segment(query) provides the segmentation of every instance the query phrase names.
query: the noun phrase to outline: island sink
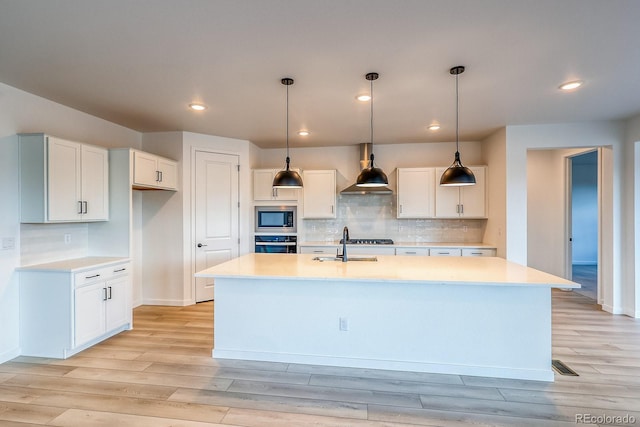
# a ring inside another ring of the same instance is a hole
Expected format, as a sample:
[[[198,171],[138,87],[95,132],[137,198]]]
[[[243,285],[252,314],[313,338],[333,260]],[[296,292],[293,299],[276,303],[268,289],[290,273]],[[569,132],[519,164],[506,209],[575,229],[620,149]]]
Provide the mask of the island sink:
[[[327,261],[343,261],[343,258],[340,256],[328,256],[322,257],[318,256],[313,258],[314,261],[318,261],[322,262]],[[377,257],[364,257],[354,256],[350,256],[349,255],[347,263],[349,261],[366,261],[373,262],[378,261]]]

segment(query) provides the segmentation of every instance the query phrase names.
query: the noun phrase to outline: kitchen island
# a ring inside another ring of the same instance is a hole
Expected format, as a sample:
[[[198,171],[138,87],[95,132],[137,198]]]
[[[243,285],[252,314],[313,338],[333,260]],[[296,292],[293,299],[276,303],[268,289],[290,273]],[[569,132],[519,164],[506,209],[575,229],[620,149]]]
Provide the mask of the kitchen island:
[[[215,278],[214,341],[213,357],[239,359],[484,376],[552,381],[551,354],[551,288],[579,288],[579,284],[495,257],[478,257],[378,256],[376,261],[317,261],[312,254],[248,254],[200,272],[195,276]]]

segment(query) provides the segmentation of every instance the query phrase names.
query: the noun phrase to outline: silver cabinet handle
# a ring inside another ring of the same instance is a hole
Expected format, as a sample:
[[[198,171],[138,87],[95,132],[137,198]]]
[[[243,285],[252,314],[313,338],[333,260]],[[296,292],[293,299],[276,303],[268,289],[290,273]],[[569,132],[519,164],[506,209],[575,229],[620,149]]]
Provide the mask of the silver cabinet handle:
[[[126,268],[120,268],[122,269],[113,270],[114,273],[125,271],[126,271]]]
[[[89,276],[85,276],[85,279],[89,279],[93,278],[100,277],[100,274],[94,274],[96,275]]]
[[[162,182],[163,180],[163,172],[161,171],[159,171],[159,182]]]
[[[110,285],[108,288],[108,299],[112,299],[112,288]]]
[[[463,214],[464,212],[464,206],[462,203],[460,206],[460,213]]]
[[[107,299],[107,289],[105,288],[103,288],[103,301],[106,301]]]
[[[82,203],[84,207],[82,214],[83,212],[83,214],[87,214],[88,212],[88,203],[87,201],[83,201]]]
[[[399,206],[400,212],[401,214],[403,211],[402,205]]]
[[[78,201],[77,204],[78,202],[78,209],[77,213],[80,214],[84,213],[83,212],[83,206],[82,201]]]

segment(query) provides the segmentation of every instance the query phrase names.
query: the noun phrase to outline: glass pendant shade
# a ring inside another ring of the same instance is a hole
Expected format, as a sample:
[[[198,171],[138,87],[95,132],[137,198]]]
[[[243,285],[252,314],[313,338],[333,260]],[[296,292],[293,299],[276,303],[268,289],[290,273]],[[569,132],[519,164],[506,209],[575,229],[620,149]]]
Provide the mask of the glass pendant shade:
[[[388,179],[383,170],[374,166],[373,141],[373,81],[379,78],[378,73],[369,73],[365,76],[370,82],[370,131],[372,152],[370,156],[369,166],[361,171],[356,180],[356,186],[361,187],[383,187],[388,185]]]
[[[476,184],[476,180],[475,176],[471,170],[463,165],[460,159],[459,146],[459,113],[458,90],[458,75],[463,73],[465,70],[465,66],[457,66],[450,69],[450,74],[455,75],[456,81],[456,149],[454,161],[444,172],[441,177],[440,182],[440,186],[463,186],[474,185]]]
[[[303,182],[301,177],[297,171],[290,170],[289,143],[289,86],[293,84],[294,80],[291,78],[282,78],[281,83],[287,87],[286,94],[286,164],[285,169],[278,172],[273,179],[272,188],[303,188]]]

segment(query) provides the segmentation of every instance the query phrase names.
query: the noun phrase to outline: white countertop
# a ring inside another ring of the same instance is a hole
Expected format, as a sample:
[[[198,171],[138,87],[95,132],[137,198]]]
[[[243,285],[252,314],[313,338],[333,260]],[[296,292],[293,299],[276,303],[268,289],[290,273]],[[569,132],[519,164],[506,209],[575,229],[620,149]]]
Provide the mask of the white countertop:
[[[68,272],[73,273],[100,267],[103,267],[123,262],[129,261],[129,258],[117,257],[85,257],[81,258],[69,259],[54,262],[22,266],[17,268],[18,271],[35,271],[58,272]]]
[[[251,253],[196,273],[196,277],[311,280],[369,281],[382,282],[413,282],[439,284],[478,284],[500,286],[512,285],[557,287],[562,288],[579,288],[580,284],[496,257],[418,257],[377,256],[378,262],[358,261],[349,261],[345,263],[338,261],[314,261],[315,254],[273,254]]]
[[[348,244],[350,246],[371,246],[380,247],[403,248],[407,247],[411,248],[464,248],[491,249],[495,249],[497,246],[481,243],[460,243],[438,242],[431,243],[429,242],[395,242],[392,244]],[[338,241],[305,241],[298,243],[298,246],[341,246],[342,244]]]

